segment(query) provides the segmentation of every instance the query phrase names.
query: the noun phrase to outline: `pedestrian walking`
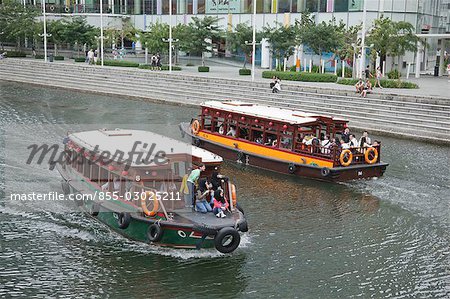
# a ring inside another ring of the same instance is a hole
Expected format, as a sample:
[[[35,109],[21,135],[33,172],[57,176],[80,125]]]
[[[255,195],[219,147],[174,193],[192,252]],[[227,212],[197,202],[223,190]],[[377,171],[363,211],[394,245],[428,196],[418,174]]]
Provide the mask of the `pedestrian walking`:
[[[32,56],[35,57],[36,57],[36,50],[35,45],[32,45]]]
[[[382,77],[382,73],[379,66],[378,68],[377,66],[376,75],[376,80],[375,87],[377,87],[377,86],[382,89],[383,87],[381,85],[380,81]]]

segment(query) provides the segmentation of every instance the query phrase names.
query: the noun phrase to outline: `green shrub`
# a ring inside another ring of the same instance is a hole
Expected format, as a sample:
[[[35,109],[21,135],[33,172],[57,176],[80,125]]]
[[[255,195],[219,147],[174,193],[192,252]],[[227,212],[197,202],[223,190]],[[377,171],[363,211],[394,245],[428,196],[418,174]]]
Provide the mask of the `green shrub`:
[[[198,72],[209,72],[209,67],[207,66],[199,66],[198,68]]]
[[[63,60],[66,58],[63,56],[57,55],[59,56],[54,56],[54,60]]]
[[[398,88],[411,89],[415,89],[419,88],[417,84],[411,82],[396,80],[388,80],[384,79],[379,81],[382,87],[387,88]],[[354,85],[359,81],[356,79],[339,79],[337,83],[339,84],[348,85]],[[371,84],[375,87],[375,84],[376,80],[374,79],[370,79]]]
[[[262,76],[264,78],[271,78],[274,76],[278,77],[282,80],[300,81],[307,82],[336,82],[337,76],[333,74],[322,74],[303,72],[287,72],[267,71],[263,71]]]
[[[388,71],[387,77],[390,79],[400,79],[401,75],[399,71],[395,69],[396,70],[393,70],[389,72]]]
[[[140,64],[139,67],[141,69],[151,69],[153,68],[151,64]],[[177,66],[172,66],[172,70],[175,71],[181,71],[182,69],[181,67]],[[162,67],[161,65],[161,70],[169,70],[169,66],[165,65],[163,65]]]
[[[74,61],[77,62],[85,62],[86,60],[86,58],[84,57],[78,57],[74,58]]]
[[[239,75],[251,75],[251,70],[249,69],[239,69]]]
[[[108,66],[127,67],[139,67],[139,63],[135,62],[119,60],[104,60],[104,66]],[[101,65],[101,61],[100,58],[97,62],[97,65]]]
[[[345,78],[352,78],[352,69],[347,67],[345,67],[345,69],[344,74]],[[341,77],[342,75],[342,68],[338,68],[337,73],[338,77]]]
[[[186,66],[191,67],[189,66],[194,66],[194,64],[192,63],[187,63]]]
[[[36,54],[38,55],[35,55],[35,59],[44,59],[44,55],[40,54]]]
[[[26,53],[18,51],[6,51],[6,57],[19,57],[21,58],[26,57]]]

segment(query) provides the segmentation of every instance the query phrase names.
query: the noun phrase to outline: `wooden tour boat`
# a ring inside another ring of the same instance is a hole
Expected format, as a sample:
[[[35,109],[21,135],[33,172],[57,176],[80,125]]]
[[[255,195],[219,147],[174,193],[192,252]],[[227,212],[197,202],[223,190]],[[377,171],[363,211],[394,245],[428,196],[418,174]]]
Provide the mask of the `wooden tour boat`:
[[[201,214],[186,206],[183,194],[179,192],[183,177],[189,173],[189,169],[203,163],[206,167],[200,178],[211,175],[214,168],[219,167],[223,161],[221,157],[198,147],[145,131],[116,129],[112,130],[103,129],[72,134],[65,138],[65,159],[57,168],[62,177],[62,187],[65,194],[82,195],[82,200],[74,200],[81,209],[119,233],[131,239],[161,246],[190,249],[214,248],[223,253],[233,252],[240,243],[240,232],[246,232],[248,228],[242,209],[237,207],[235,188],[227,177],[223,177],[221,186],[230,205],[225,218],[218,218],[212,213]],[[128,158],[115,155],[106,161],[104,152],[115,153],[127,153],[134,148],[134,155],[130,153]],[[158,151],[148,148],[144,142],[156,144]],[[159,151],[164,151],[164,159],[156,163]],[[151,158],[149,163],[141,163],[146,155]]]
[[[318,136],[328,136],[330,141],[339,136],[346,129],[348,121],[343,119],[324,115],[306,113],[299,111],[236,101],[209,101],[201,104],[201,114],[190,122],[179,124],[182,136],[188,135],[192,137],[192,144],[218,154],[227,159],[236,161],[240,163],[283,173],[329,181],[341,181],[382,176],[388,164],[381,162],[381,145],[371,145],[343,149],[338,145],[322,146]],[[305,136],[311,137],[310,143],[304,141]]]

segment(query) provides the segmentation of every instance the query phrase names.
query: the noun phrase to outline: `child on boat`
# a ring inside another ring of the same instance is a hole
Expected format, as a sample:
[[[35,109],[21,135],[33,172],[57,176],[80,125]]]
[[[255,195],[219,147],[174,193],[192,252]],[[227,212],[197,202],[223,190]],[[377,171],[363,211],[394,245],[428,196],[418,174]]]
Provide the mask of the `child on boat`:
[[[224,213],[224,211],[228,209],[229,205],[227,201],[224,197],[224,195],[223,190],[219,189],[215,191],[214,196],[214,204],[213,213],[219,218],[223,218],[227,216]]]

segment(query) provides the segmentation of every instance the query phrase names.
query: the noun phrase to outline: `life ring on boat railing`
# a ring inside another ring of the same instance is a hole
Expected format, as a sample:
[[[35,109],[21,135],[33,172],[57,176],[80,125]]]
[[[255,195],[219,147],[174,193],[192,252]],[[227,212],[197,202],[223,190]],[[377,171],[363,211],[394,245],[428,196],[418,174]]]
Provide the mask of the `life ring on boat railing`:
[[[214,239],[215,248],[220,252],[223,253],[230,253],[236,249],[239,246],[240,242],[240,236],[238,232],[238,231],[233,228],[229,227],[225,227],[221,229],[220,229]]]
[[[294,174],[296,170],[296,167],[294,163],[290,163],[288,166],[288,171],[290,174]]]
[[[200,124],[198,120],[196,119],[192,122],[191,127],[193,134],[195,134],[195,135],[199,133],[200,129]]]
[[[130,213],[126,212],[122,212],[118,214],[118,224],[119,228],[124,229],[126,229],[129,225],[131,221],[131,218]]]
[[[236,188],[234,184],[231,184],[231,197],[233,205],[234,206],[238,205],[237,204],[237,199]]]
[[[89,213],[93,216],[98,216],[100,210],[100,206],[97,202],[93,202],[90,207]]]
[[[163,233],[163,231],[160,225],[155,223],[154,223],[150,225],[147,231],[147,236],[150,242],[157,242],[161,240]]]
[[[327,177],[330,173],[331,172],[329,168],[325,167],[324,166],[321,170],[321,174],[323,177]]]
[[[349,149],[346,149],[341,152],[339,160],[342,166],[349,166],[352,162],[353,158],[353,154],[352,153]],[[346,158],[347,156],[347,160],[345,160]]]
[[[369,164],[373,164],[377,162],[378,158],[378,152],[376,148],[372,147],[371,147],[366,150],[364,155],[365,159],[365,162]],[[372,159],[370,158],[369,154],[372,154]]]
[[[156,215],[159,208],[159,202],[157,199],[155,192],[149,191],[145,192],[143,199],[141,196],[141,207],[143,211],[143,213],[147,216],[153,217]],[[146,201],[150,196],[152,197],[153,205],[153,209],[150,211],[147,206]]]

